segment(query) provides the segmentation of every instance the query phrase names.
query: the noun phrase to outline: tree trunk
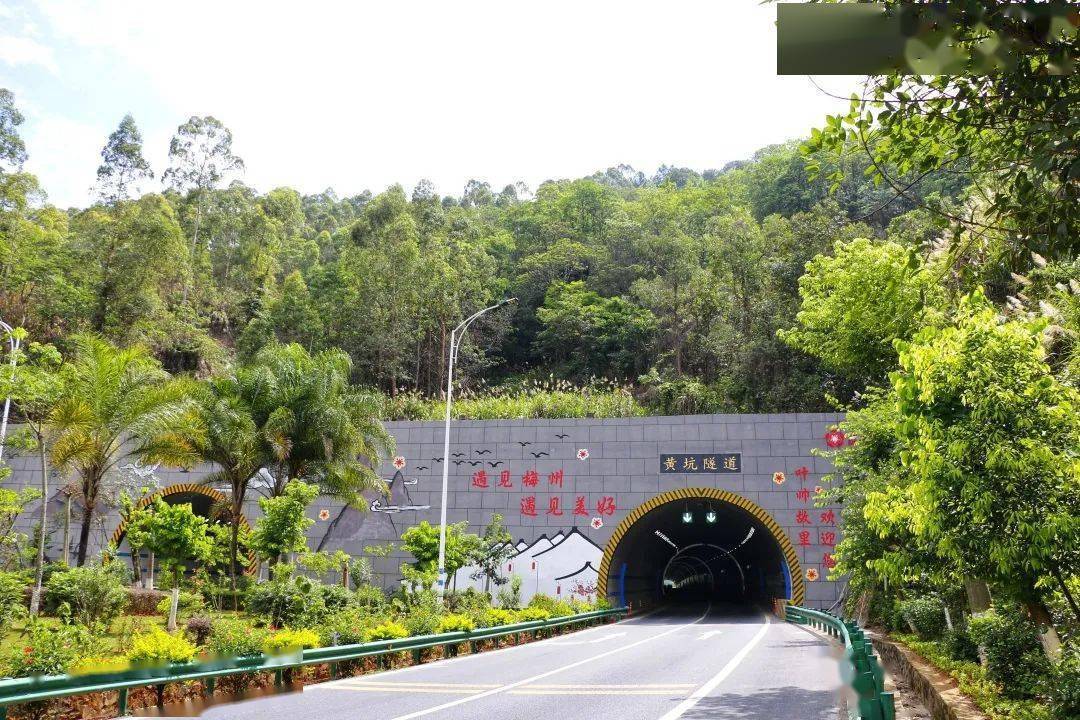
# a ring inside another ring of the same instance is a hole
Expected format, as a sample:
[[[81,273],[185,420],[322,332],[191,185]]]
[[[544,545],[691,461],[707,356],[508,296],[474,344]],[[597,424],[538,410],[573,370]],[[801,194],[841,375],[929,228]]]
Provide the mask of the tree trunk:
[[[147,589],[153,589],[154,585],[155,557],[154,553],[150,551],[148,559],[148,569],[145,587]]]
[[[172,592],[170,608],[167,629],[170,632],[174,632],[177,628],[177,619],[181,577],[179,572],[175,572],[174,585]]]
[[[1043,602],[1039,600],[1025,602],[1025,606],[1032,620],[1036,623],[1039,637],[1045,655],[1050,662],[1055,663],[1061,659],[1062,653],[1062,647],[1060,639],[1053,625],[1052,617]]]
[[[196,207],[196,221],[191,245],[190,260],[190,273],[185,279],[182,295],[181,305],[186,306],[188,298],[190,286],[195,275],[196,269],[196,258],[198,238],[201,222],[202,199],[201,194]]]
[[[35,571],[35,580],[29,610],[31,617],[37,617],[39,608],[42,586],[46,533],[48,493],[48,468],[47,457],[44,439],[39,437],[39,450],[42,476],[41,483],[42,494],[38,549]]]
[[[964,577],[964,584],[970,609],[973,614],[978,614],[986,611],[990,609],[991,599],[989,588],[986,582],[978,578],[970,577]]]
[[[93,501],[89,498],[84,497],[85,505],[82,517],[76,561],[77,566],[82,566],[85,564],[89,541],[93,516]]]
[[[862,591],[856,603],[855,616],[856,620],[860,626],[864,627],[868,624],[870,608],[874,592],[873,588],[867,588]]]
[[[943,603],[944,613],[947,629],[950,631],[954,630],[954,626],[952,620],[950,611],[948,605]]]
[[[231,589],[234,611],[238,611],[237,584],[238,538],[239,526],[239,513],[233,512],[230,542],[230,563]]]
[[[349,587],[349,563],[345,561],[342,565],[342,584],[347,590]]]
[[[137,586],[141,584],[141,548],[131,547],[131,556],[132,570],[133,584]]]
[[[70,539],[72,495],[67,491],[65,499],[65,514],[63,528],[63,553],[62,558],[65,565],[70,566]]]
[[[1055,565],[1051,567],[1051,573],[1059,585],[1065,598],[1073,613],[1076,619],[1080,622],[1080,610],[1065,580],[1062,576],[1058,567]]]

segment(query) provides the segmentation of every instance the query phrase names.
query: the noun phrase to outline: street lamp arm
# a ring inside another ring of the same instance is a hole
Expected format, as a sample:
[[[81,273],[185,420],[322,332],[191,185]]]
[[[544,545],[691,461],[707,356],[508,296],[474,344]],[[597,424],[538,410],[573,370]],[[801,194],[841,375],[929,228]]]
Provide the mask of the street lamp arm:
[[[447,376],[444,436],[444,452],[442,466],[442,479],[440,513],[437,592],[441,604],[445,593],[447,577],[445,564],[449,461],[451,409],[453,390],[453,370],[462,337],[469,324],[487,312],[516,301],[516,298],[509,298],[474,313],[463,321],[451,332]]]

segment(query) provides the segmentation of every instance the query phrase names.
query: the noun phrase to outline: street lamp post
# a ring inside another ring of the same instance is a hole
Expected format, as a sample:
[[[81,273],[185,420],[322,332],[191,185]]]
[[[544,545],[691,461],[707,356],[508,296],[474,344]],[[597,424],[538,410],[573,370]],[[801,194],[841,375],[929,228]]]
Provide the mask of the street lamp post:
[[[447,576],[445,564],[448,486],[451,413],[453,382],[453,372],[457,354],[460,348],[460,342],[469,325],[476,319],[490,311],[516,301],[516,298],[510,298],[478,311],[461,322],[451,333],[447,377],[444,437],[444,452],[442,466],[442,484],[441,493],[437,591],[440,604],[444,597],[447,584]]]
[[[14,368],[17,361],[17,352],[20,346],[20,340],[11,326],[0,319],[0,328],[7,334],[10,351],[10,366]],[[0,421],[0,460],[2,460],[6,442],[6,437],[10,406],[10,395],[5,398],[2,417]]]

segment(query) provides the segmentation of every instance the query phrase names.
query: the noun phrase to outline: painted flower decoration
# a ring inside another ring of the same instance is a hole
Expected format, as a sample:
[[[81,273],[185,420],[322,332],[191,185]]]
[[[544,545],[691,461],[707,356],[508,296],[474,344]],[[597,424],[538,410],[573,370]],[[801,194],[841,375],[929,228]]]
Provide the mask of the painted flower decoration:
[[[593,529],[598,530],[603,527],[603,521],[601,517],[595,517],[591,519],[590,525]]]
[[[841,447],[844,445],[846,438],[845,434],[839,429],[833,429],[826,432],[824,438],[827,446],[834,449]]]
[[[846,441],[849,446],[855,445],[857,441],[856,435],[852,435],[847,437]]]
[[[399,455],[394,457],[392,463],[393,467],[398,470],[402,470],[406,465],[406,461],[404,457]]]
[[[584,460],[588,459],[589,455],[589,450],[585,448],[577,449],[577,459]]]
[[[328,520],[330,516],[330,511],[324,508],[320,510],[318,516],[319,520],[324,521]]]
[[[814,489],[815,494],[819,495],[823,493],[825,488],[821,487],[823,486],[817,485]]]
[[[820,576],[819,571],[815,568],[809,568],[806,572],[806,579],[812,582],[818,580]]]
[[[786,480],[786,475],[782,472],[778,471],[773,473],[773,482],[778,485],[784,484]]]

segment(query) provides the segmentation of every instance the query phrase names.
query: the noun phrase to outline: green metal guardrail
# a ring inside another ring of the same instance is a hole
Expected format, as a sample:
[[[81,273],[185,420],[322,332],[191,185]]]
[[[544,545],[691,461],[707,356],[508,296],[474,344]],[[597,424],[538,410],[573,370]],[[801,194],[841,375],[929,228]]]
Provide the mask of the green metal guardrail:
[[[422,650],[437,647],[446,647],[448,655],[454,656],[461,644],[469,643],[472,651],[476,653],[482,640],[529,633],[534,639],[555,628],[578,625],[586,626],[598,621],[622,617],[628,613],[628,608],[615,608],[568,616],[473,630],[310,649],[283,655],[259,655],[144,668],[134,668],[118,672],[99,674],[43,676],[0,680],[0,720],[6,720],[8,707],[16,704],[107,691],[119,691],[119,715],[127,715],[128,689],[153,685],[157,687],[159,702],[167,683],[203,680],[205,694],[212,695],[217,677],[256,672],[275,672],[275,684],[281,685],[285,670],[317,664],[330,664],[331,676],[337,676],[337,663],[369,657],[384,657],[393,653],[412,651],[414,662],[422,662]]]
[[[852,720],[895,720],[896,715],[894,693],[884,691],[884,672],[870,642],[855,622],[845,620],[830,613],[794,606],[786,606],[784,610],[786,621],[811,626],[841,640],[844,645],[846,662],[842,665],[843,678],[853,689],[857,697],[856,707],[849,707],[849,714]]]

